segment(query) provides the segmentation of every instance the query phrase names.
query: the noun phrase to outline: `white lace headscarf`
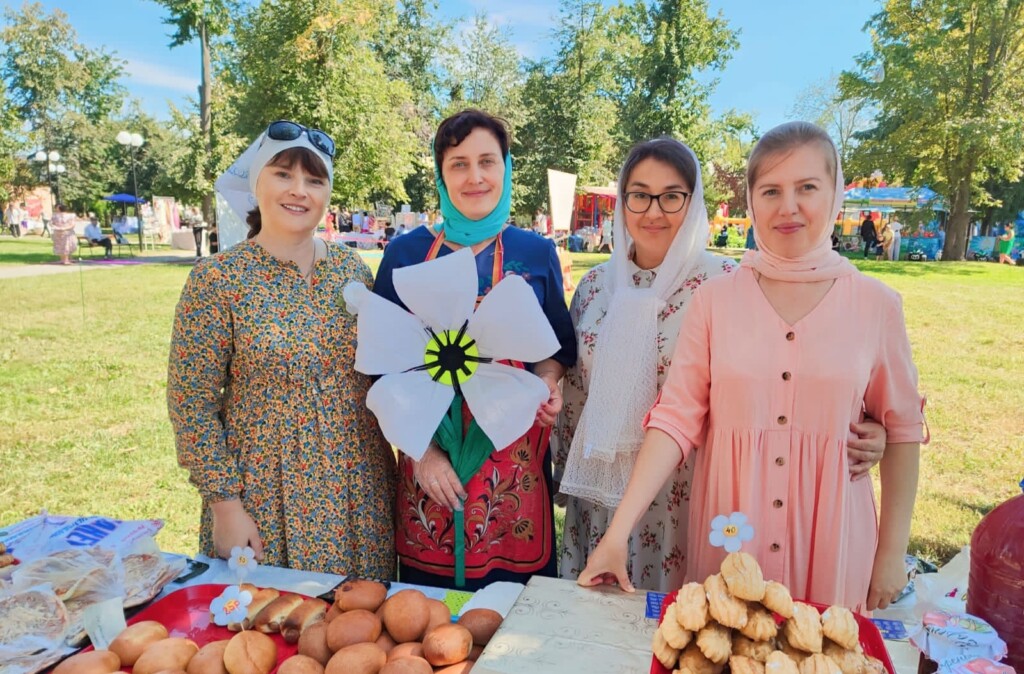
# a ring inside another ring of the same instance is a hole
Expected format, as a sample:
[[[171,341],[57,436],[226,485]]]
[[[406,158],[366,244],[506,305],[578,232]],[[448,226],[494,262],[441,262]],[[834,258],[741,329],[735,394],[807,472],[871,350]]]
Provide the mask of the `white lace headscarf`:
[[[644,436],[642,420],[655,402],[658,390],[658,318],[667,301],[684,283],[702,256],[709,234],[708,216],[704,201],[700,164],[690,148],[675,139],[664,137],[641,143],[633,148],[621,171],[613,227],[615,245],[602,291],[609,294],[608,309],[600,324],[587,398],[573,438],[561,484],[561,491],[610,508],[617,507],[623,495]],[[694,183],[684,219],[656,273],[656,278],[650,288],[636,288],[628,259],[633,250],[633,240],[625,226],[624,197],[632,170],[643,159],[652,158],[671,166],[678,164],[669,159],[682,151],[690,156],[696,168]]]

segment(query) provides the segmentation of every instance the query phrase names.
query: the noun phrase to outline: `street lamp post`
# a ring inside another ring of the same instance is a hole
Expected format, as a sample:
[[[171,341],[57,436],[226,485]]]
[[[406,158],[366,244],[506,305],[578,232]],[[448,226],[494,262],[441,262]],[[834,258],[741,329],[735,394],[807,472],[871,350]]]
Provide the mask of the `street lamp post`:
[[[58,171],[62,172],[66,169],[62,164],[58,164],[61,157],[58,151],[52,151],[40,150],[32,157],[35,161],[46,166],[46,174],[47,186],[51,191],[51,214],[53,213],[56,203],[59,203],[59,186],[57,189],[58,194],[54,195],[53,173]],[[44,218],[44,234],[48,232]]]
[[[139,250],[143,251],[143,221],[140,209],[135,163],[135,150],[143,145],[144,140],[141,134],[122,131],[117,134],[116,139],[118,143],[127,147],[129,151],[133,184],[133,193],[135,206],[135,210],[138,226]]]

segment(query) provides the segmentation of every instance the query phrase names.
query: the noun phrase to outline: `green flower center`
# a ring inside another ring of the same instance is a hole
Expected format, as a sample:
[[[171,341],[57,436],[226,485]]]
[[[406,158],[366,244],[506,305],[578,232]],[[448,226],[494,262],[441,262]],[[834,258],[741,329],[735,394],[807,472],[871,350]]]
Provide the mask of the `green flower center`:
[[[458,330],[449,330],[438,334],[427,328],[432,338],[425,348],[424,357],[424,365],[418,368],[426,371],[434,381],[457,388],[474,375],[480,363],[490,362],[490,358],[481,358],[474,339],[467,335],[468,321]]]

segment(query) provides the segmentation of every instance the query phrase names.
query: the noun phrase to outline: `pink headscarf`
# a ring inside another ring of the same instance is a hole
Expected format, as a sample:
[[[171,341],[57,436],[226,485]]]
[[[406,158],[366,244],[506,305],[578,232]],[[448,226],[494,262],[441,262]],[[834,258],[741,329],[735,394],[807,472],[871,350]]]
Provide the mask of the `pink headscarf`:
[[[770,249],[761,238],[754,223],[754,212],[752,200],[753,185],[747,182],[747,207],[758,250],[746,252],[741,261],[741,266],[750,267],[769,279],[791,282],[811,282],[834,279],[856,272],[856,268],[845,258],[832,249],[831,244],[832,224],[837,213],[842,210],[845,189],[844,178],[839,156],[833,143],[829,139],[829,145],[835,156],[836,173],[833,205],[827,216],[829,219],[820,230],[819,236],[810,250],[796,258],[785,258]]]

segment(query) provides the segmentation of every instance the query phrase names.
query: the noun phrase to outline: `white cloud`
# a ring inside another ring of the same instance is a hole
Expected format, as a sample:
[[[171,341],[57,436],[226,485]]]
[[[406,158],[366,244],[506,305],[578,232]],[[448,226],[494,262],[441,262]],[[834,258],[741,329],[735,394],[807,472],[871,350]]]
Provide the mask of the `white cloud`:
[[[127,79],[136,84],[156,87],[173,90],[177,92],[188,94],[196,94],[200,78],[186,75],[162,65],[136,59],[128,59],[126,65]]]

